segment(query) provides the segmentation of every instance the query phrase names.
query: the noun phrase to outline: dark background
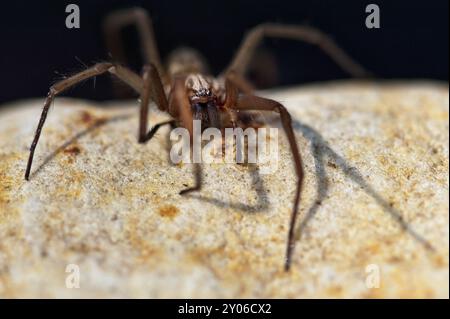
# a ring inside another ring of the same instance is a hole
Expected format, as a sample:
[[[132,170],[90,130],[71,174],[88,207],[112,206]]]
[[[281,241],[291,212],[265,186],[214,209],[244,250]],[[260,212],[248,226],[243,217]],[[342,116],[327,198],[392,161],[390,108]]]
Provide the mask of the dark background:
[[[152,17],[160,51],[163,58],[173,49],[181,45],[188,45],[200,50],[208,59],[213,72],[217,73],[227,65],[246,31],[256,24],[264,22],[277,22],[312,25],[333,36],[336,42],[358,61],[381,78],[426,78],[448,81],[448,0],[418,1],[395,0],[383,1],[323,1],[317,0],[277,1],[147,1],[92,0],[88,1],[4,1],[0,6],[0,103],[12,100],[33,97],[44,97],[50,85],[63,75],[84,69],[81,61],[89,65],[95,62],[108,59],[100,23],[105,14],[115,9],[135,6],[146,7]],[[285,85],[344,78],[349,77],[326,56],[313,46],[284,40],[267,40],[264,47],[273,52],[277,59],[279,70],[279,85]],[[65,94],[70,96],[101,100],[114,98],[114,91],[108,76],[97,78],[96,82],[90,80]],[[136,33],[130,28],[124,31],[127,43],[127,53],[131,60],[130,66],[136,71],[140,71],[140,58]],[[379,4],[381,13],[381,29],[367,29],[365,25],[365,7],[371,3]],[[65,25],[65,7],[70,3],[79,4],[81,15],[81,29],[67,29]]]

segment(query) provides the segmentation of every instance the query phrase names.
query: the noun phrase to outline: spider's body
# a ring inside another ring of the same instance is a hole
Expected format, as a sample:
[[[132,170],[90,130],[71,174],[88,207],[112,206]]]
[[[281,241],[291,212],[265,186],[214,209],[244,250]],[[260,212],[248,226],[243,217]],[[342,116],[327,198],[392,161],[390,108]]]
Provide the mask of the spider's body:
[[[226,111],[224,107],[225,99],[225,91],[223,85],[215,78],[197,73],[193,73],[186,75],[185,84],[193,118],[196,120],[200,120],[203,128],[213,127],[220,128],[223,126],[228,126],[223,121],[222,113]]]
[[[163,125],[169,124],[173,126],[178,125],[188,129],[192,139],[193,120],[201,120],[202,128],[213,127],[223,129],[227,127],[245,126],[249,120],[242,120],[246,111],[273,111],[279,114],[283,128],[287,136],[293,159],[296,174],[293,211],[291,215],[285,263],[285,270],[289,269],[295,240],[294,231],[297,216],[303,178],[303,172],[301,159],[288,111],[279,102],[253,95],[252,85],[245,79],[245,72],[253,52],[258,44],[264,36],[279,37],[306,41],[317,45],[327,53],[342,67],[354,75],[358,76],[365,75],[365,71],[349,57],[325,35],[319,31],[308,27],[266,24],[255,27],[246,37],[229,67],[216,78],[210,75],[205,62],[200,54],[190,49],[178,49],[168,58],[168,67],[164,68],[161,62],[154,37],[150,18],[144,10],[138,8],[114,12],[107,17],[104,24],[107,38],[107,44],[113,57],[117,60],[123,62],[124,55],[123,48],[118,41],[120,30],[131,23],[137,27],[143,49],[145,64],[141,76],[116,62],[99,63],[59,82],[50,87],[32,145],[24,179],[29,180],[35,150],[51,104],[56,96],[70,87],[89,78],[108,73],[112,74],[140,94],[140,119],[138,135],[138,142],[144,143],[151,139],[158,129]],[[153,126],[151,130],[147,131],[149,100],[153,100],[159,109],[170,114],[173,119]],[[195,164],[195,186],[182,190],[180,194],[201,190],[201,164]]]
[[[190,106],[190,110],[194,120],[200,120],[202,129],[210,127],[214,127],[218,128],[227,127],[231,124],[228,116],[226,116],[227,111],[224,107],[226,96],[225,84],[223,78],[216,78],[209,74],[208,68],[204,59],[199,52],[190,48],[181,48],[176,50],[170,55],[167,67],[168,76],[172,78],[178,78],[182,81],[184,81],[184,85]],[[172,81],[165,89],[170,104],[172,100],[175,89]],[[179,117],[177,108],[168,111],[176,119]]]

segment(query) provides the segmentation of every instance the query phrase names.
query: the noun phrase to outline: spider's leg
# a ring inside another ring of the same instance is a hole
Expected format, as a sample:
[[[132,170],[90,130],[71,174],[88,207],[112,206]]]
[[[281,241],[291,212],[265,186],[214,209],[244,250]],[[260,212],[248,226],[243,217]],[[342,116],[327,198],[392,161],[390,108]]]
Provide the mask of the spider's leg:
[[[235,71],[237,74],[244,75],[248,66],[250,60],[255,50],[264,37],[283,38],[311,43],[316,45],[332,58],[341,68],[353,76],[358,77],[364,77],[371,74],[355,61],[332,40],[329,36],[314,28],[306,26],[301,26],[277,24],[268,23],[259,25],[253,28],[245,37],[232,61],[224,73],[226,74],[231,71]]]
[[[226,81],[229,81],[234,86],[239,89],[239,91],[244,93],[247,94],[253,94],[254,88],[252,84],[241,74],[232,70],[228,72],[227,72],[225,76],[226,77]]]
[[[51,86],[46,99],[44,105],[36,132],[30,149],[29,157],[25,174],[25,179],[29,180],[35,149],[38,143],[44,123],[45,123],[50,106],[55,97],[66,89],[75,85],[85,80],[108,72],[114,75],[138,92],[142,91],[143,86],[141,77],[130,70],[124,67],[110,63],[99,63],[87,69],[57,83]]]
[[[151,139],[162,126],[169,125],[173,128],[176,122],[174,121],[176,120],[168,120],[163,122],[155,124],[149,132],[145,134],[144,138],[144,142],[146,142]]]
[[[160,77],[156,68],[153,64],[144,65],[142,78],[143,80],[143,86],[140,98],[141,102],[140,111],[139,138],[139,143],[145,143],[150,139],[162,125],[169,124],[173,124],[173,120],[161,123],[156,125],[147,133],[148,112],[150,97],[154,100],[160,110],[163,111],[168,112],[169,107],[168,103]]]
[[[191,152],[192,154],[193,138],[193,117],[190,104],[186,92],[184,84],[184,80],[182,78],[178,78],[174,80],[174,97],[171,103],[170,109],[175,111],[176,109],[176,114],[179,116],[181,124],[185,128],[189,131],[190,139]],[[194,170],[195,182],[194,186],[180,191],[180,195],[184,195],[193,191],[197,191],[201,189],[202,181],[202,171],[200,163],[194,163]]]
[[[106,45],[114,60],[121,63],[126,63],[125,58],[124,45],[120,38],[120,31],[125,27],[129,25],[134,25],[137,29],[140,40],[143,58],[145,64],[154,64],[165,83],[167,79],[160,57],[155,38],[151,19],[146,11],[141,8],[132,8],[130,9],[125,9],[112,12],[103,20],[103,28],[106,39]]]
[[[192,187],[187,188],[180,191],[179,193],[180,195],[184,195],[191,192],[200,190],[202,185],[202,173],[201,164],[199,163],[194,163],[194,169],[195,185]]]
[[[260,97],[248,95],[243,95],[239,97],[233,107],[239,110],[253,110],[274,111],[279,113],[284,130],[287,136],[293,157],[297,176],[297,182],[296,193],[290,223],[287,246],[285,264],[285,270],[288,271],[290,267],[292,254],[295,242],[295,226],[298,213],[298,209],[300,198],[304,173],[303,170],[301,156],[297,144],[292,126],[290,115],[284,106],[277,102],[272,100]]]

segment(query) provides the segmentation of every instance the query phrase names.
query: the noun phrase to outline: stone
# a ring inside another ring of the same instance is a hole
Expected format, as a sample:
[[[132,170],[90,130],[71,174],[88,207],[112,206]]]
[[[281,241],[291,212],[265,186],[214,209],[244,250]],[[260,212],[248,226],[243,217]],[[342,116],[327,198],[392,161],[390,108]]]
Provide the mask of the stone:
[[[190,165],[172,165],[168,158],[168,128],[164,128],[144,146],[137,143],[139,104],[135,101],[99,103],[58,97],[52,108],[37,149],[30,182],[23,179],[30,144],[39,119],[43,99],[20,101],[5,106],[0,113],[0,298],[104,297],[197,298],[387,298],[449,298],[449,95],[448,84],[432,82],[328,82],[327,83],[261,92],[265,95],[284,103],[292,115],[297,139],[304,160],[305,178],[291,272],[284,272],[283,266],[287,234],[295,187],[295,174],[286,138],[280,130],[278,170],[273,174],[264,175],[252,165],[218,164],[204,165],[204,186],[200,192],[182,198],[177,192],[194,183]],[[154,110],[148,119],[152,125],[169,117]],[[267,116],[268,122],[278,126],[274,116]]]

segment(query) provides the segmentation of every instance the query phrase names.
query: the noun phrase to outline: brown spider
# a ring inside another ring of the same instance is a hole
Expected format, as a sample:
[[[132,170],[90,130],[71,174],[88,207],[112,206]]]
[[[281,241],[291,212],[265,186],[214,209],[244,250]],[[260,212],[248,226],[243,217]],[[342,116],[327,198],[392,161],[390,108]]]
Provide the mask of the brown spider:
[[[288,237],[284,269],[289,271],[294,244],[294,228],[297,217],[303,178],[302,162],[291,123],[290,115],[283,105],[273,100],[252,95],[252,87],[244,77],[251,57],[260,41],[266,36],[305,41],[317,45],[339,65],[354,76],[366,76],[366,71],[356,63],[326,35],[319,31],[310,27],[275,24],[263,24],[255,27],[246,36],[231,63],[222,74],[216,77],[209,76],[204,61],[196,51],[189,49],[176,50],[170,57],[167,69],[162,66],[157,48],[150,18],[144,9],[134,8],[114,12],[107,17],[104,24],[108,47],[115,58],[123,54],[122,48],[116,40],[120,30],[127,25],[134,24],[137,28],[142,46],[145,63],[141,76],[119,64],[106,62],[96,64],[55,84],[50,87],[31,147],[25,175],[25,180],[29,179],[34,153],[52,101],[58,94],[84,80],[106,73],[112,74],[132,88],[140,95],[140,108],[139,143],[146,143],[162,125],[180,126],[189,130],[192,139],[193,120],[201,119],[203,128],[211,127],[224,128],[245,125],[244,121],[239,121],[239,114],[252,110],[273,111],[278,113],[292,152],[297,178],[297,184]],[[157,124],[147,133],[148,110],[150,99],[154,101],[159,109],[170,114],[173,120]],[[182,190],[180,194],[201,190],[201,164],[194,164],[195,186]]]

